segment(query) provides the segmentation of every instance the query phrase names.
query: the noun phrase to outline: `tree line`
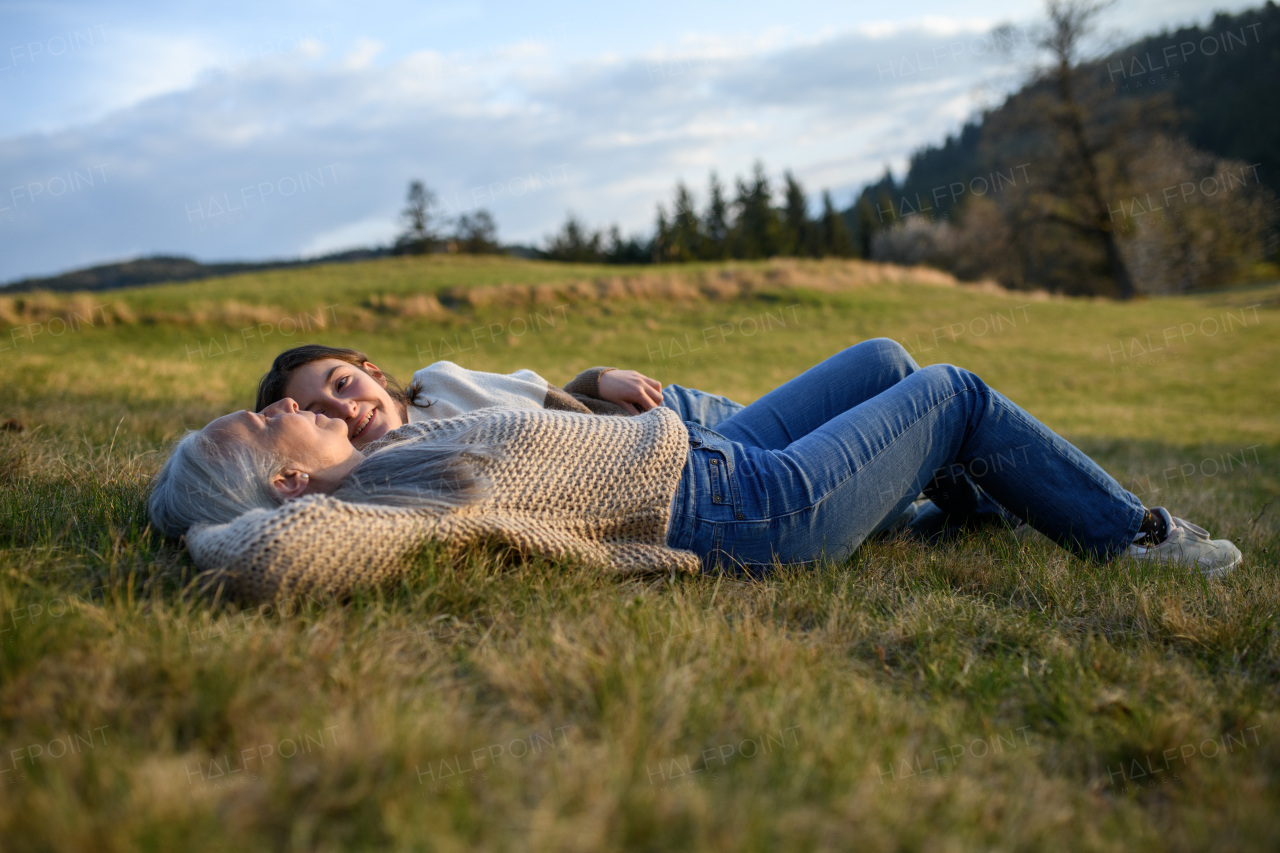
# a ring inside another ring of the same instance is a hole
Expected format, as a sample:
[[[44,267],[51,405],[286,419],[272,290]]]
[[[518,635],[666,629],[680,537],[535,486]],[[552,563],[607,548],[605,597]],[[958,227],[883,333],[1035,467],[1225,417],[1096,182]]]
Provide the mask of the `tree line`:
[[[592,229],[571,212],[558,232],[548,237],[540,256],[548,259],[571,262],[633,264],[768,258],[778,256],[813,257],[853,257],[858,254],[843,213],[837,209],[829,192],[823,191],[820,212],[811,216],[809,199],[802,185],[789,170],[784,174],[780,202],[775,204],[775,194],[763,164],[757,161],[749,178],[736,178],[732,198],[714,171],[710,175],[706,206],[699,212],[689,187],[678,181],[669,211],[660,203],[652,236],[623,236],[617,224],[605,231]],[[392,251],[403,254],[435,252],[490,253],[501,250],[493,217],[486,209],[449,218],[439,214],[436,194],[416,179],[410,185],[402,215],[405,226]]]
[[[749,178],[736,178],[732,198],[714,171],[710,175],[705,207],[699,212],[689,187],[678,181],[670,209],[659,203],[652,237],[623,238],[616,224],[606,233],[588,228],[571,213],[559,232],[547,240],[546,256],[556,260],[610,263],[674,263],[736,259],[757,259],[781,256],[806,257],[853,257],[854,244],[842,214],[836,209],[829,192],[822,192],[822,210],[814,217],[803,187],[790,171],[784,174],[780,204],[775,204],[774,193],[763,164],[757,161]]]

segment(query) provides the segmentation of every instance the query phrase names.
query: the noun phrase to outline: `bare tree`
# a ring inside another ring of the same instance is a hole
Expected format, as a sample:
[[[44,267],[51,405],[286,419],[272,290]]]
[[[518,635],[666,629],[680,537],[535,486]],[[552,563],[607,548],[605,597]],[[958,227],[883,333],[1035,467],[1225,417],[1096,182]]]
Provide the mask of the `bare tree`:
[[[1058,107],[1050,113],[1050,119],[1062,134],[1064,153],[1080,169],[1069,190],[1074,203],[1045,214],[1097,240],[1102,246],[1108,268],[1120,298],[1129,299],[1135,295],[1132,279],[1124,261],[1112,223],[1100,165],[1106,147],[1087,133],[1085,104],[1078,97],[1075,82],[1082,40],[1090,34],[1098,15],[1114,4],[1113,0],[1047,0],[1048,26],[1036,45],[1050,54],[1051,64],[1042,74],[1057,92]]]
[[[435,228],[435,222],[438,218],[435,210],[437,203],[436,195],[419,180],[412,180],[407,193],[406,205],[400,214],[406,225],[405,231],[396,239],[396,250],[400,252],[421,254],[431,251],[440,240]]]
[[[1085,43],[1095,30],[1098,19],[1116,0],[1046,0],[1046,24],[1033,33],[1032,43],[1048,61],[1034,72],[1021,107],[1012,112],[1014,128],[1033,126],[1036,181],[1018,196],[1022,197],[1009,231],[1025,243],[1018,249],[1029,258],[1061,257],[1060,246],[1074,242],[1081,243],[1071,275],[1087,277],[1084,271],[1091,267],[1110,280],[1113,295],[1125,300],[1135,296],[1135,284],[1121,249],[1112,210],[1128,183],[1130,165],[1155,131],[1168,122],[1166,104],[1158,99],[1138,101],[1107,97],[1094,80],[1082,73]],[[1099,292],[1078,279],[1068,289]],[[1058,226],[1068,233],[1055,238],[1044,226]]]
[[[451,243],[458,252],[470,254],[490,254],[500,252],[500,247],[497,235],[497,226],[490,212],[484,209],[480,209],[471,214],[464,213],[459,215],[454,222],[455,230]]]
[[[1031,31],[1029,41],[1043,59],[1022,91],[1010,97],[1003,108],[988,115],[983,139],[984,159],[997,168],[1003,162],[1027,162],[1031,180],[1001,194],[999,205],[1006,216],[1010,252],[1020,259],[1019,279],[1060,291],[1132,298],[1138,290],[1122,249],[1114,212],[1119,200],[1129,191],[1134,163],[1141,159],[1159,133],[1171,124],[1172,114],[1167,98],[1154,95],[1139,99],[1116,97],[1089,69],[1086,47],[1101,14],[1114,5],[1114,0],[1046,0],[1046,22]]]

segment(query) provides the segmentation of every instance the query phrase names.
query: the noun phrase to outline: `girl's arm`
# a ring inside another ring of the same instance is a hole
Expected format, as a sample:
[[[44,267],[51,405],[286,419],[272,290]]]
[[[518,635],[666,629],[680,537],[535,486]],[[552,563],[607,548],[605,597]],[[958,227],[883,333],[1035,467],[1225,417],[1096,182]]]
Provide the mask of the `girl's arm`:
[[[636,414],[662,404],[661,384],[634,371],[600,367],[584,371],[564,389],[558,388],[531,370],[519,370],[511,374],[497,374],[467,369],[451,362],[440,361],[419,370],[414,376],[414,384],[423,390],[410,412],[409,421],[442,419],[492,406],[554,409],[606,415]]]
[[[633,415],[653,408],[662,404],[661,383],[636,371],[605,367],[593,367],[581,373],[564,386],[564,391],[594,412],[602,414],[624,413]],[[605,406],[599,405],[602,401],[611,405]]]

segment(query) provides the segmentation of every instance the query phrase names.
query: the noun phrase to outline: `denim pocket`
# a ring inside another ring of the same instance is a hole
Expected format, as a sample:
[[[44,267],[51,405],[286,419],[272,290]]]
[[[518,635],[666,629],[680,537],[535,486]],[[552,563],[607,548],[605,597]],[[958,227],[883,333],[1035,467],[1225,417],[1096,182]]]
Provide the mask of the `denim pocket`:
[[[712,514],[718,520],[743,519],[740,494],[735,478],[736,457],[734,442],[711,430],[688,424],[692,446],[698,448],[702,472],[705,477],[705,492],[714,508],[724,508],[724,512],[717,511]]]
[[[728,465],[718,451],[713,451],[718,455],[712,455],[708,462],[709,469],[708,473],[709,485],[713,504],[724,504],[732,502],[728,479]]]

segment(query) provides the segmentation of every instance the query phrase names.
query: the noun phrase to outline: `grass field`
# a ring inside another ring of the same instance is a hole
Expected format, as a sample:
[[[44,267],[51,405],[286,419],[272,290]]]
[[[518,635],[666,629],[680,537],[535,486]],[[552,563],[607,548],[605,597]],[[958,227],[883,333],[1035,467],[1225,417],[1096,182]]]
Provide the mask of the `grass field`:
[[[0,432],[0,840],[3,850],[512,850],[853,849],[1263,850],[1280,848],[1280,501],[1280,285],[1264,284],[1206,295],[1118,304],[1003,293],[849,263],[767,263],[621,273],[616,269],[494,260],[433,258],[385,260],[92,295],[0,297],[4,391],[0,412],[26,428]],[[1088,452],[1149,505],[1164,505],[1240,545],[1246,565],[1221,582],[1128,564],[1096,565],[992,531],[932,547],[897,539],[867,544],[847,563],[745,583],[707,576],[620,583],[577,568],[477,553],[455,563],[428,553],[401,584],[340,607],[316,600],[243,608],[193,594],[190,558],[147,530],[142,496],[168,439],[250,401],[258,378],[278,350],[309,340],[359,347],[399,378],[440,357],[483,371],[529,367],[560,384],[588,365],[610,364],[749,401],[843,347],[878,335],[899,339],[919,362],[968,366]]]

